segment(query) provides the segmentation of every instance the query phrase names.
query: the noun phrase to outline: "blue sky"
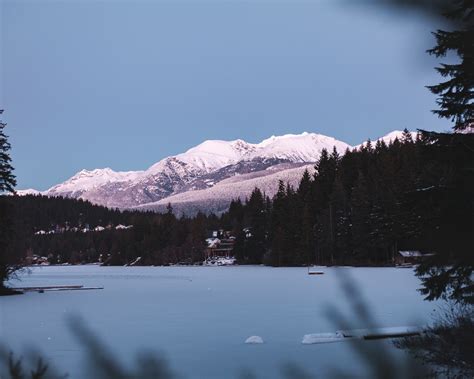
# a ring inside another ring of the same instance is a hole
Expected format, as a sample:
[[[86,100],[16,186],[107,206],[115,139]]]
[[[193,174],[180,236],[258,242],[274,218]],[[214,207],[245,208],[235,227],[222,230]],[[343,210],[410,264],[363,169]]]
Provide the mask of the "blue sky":
[[[110,167],[116,170],[143,170],[165,156],[179,153],[207,139],[242,139],[257,142],[272,135],[308,131],[329,135],[352,144],[383,135],[396,128],[447,130],[451,125],[429,113],[435,106],[435,99],[423,86],[440,80],[431,68],[437,63],[423,52],[432,44],[429,34],[434,27],[426,20],[380,9],[352,6],[336,1],[180,1],[41,1],[3,0],[1,7],[1,56],[0,107],[5,109],[3,119],[8,125],[19,188],[45,189],[71,176],[82,168]]]

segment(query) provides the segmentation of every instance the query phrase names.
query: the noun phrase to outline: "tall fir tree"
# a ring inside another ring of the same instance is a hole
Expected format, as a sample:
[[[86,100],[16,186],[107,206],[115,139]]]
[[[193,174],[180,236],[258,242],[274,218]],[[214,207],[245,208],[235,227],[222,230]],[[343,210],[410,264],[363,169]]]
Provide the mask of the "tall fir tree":
[[[20,260],[22,258],[13,251],[11,242],[14,236],[13,221],[12,214],[14,210],[12,205],[11,198],[7,197],[0,202],[0,294],[7,294],[11,292],[5,286],[5,282],[21,268]],[[13,167],[11,163],[10,151],[11,147],[7,137],[4,132],[6,124],[0,121],[0,196],[6,194],[13,194],[16,184],[16,180],[13,171]],[[3,110],[0,110],[0,115],[3,115]]]
[[[248,263],[261,263],[266,249],[266,225],[265,202],[265,198],[262,192],[256,187],[252,192],[247,204],[249,224],[246,226],[250,228],[250,235],[247,240],[246,249]]]
[[[273,199],[272,217],[271,224],[271,233],[270,237],[271,241],[270,249],[270,256],[269,263],[274,266],[283,266],[289,245],[289,241],[286,232],[286,224],[288,221],[288,211],[286,193],[286,187],[284,182],[280,179],[279,183],[279,187],[277,192]]]
[[[435,85],[428,86],[429,90],[438,96],[437,103],[439,108],[433,111],[441,118],[445,118],[454,122],[454,130],[464,130],[474,126],[474,0],[462,0],[456,2],[458,6],[445,15],[454,21],[458,30],[447,31],[439,30],[433,33],[436,39],[436,46],[429,50],[428,53],[437,57],[444,57],[451,52],[455,53],[460,61],[454,63],[442,63],[436,69],[441,76],[448,80]]]
[[[4,193],[14,193],[16,184],[15,174],[14,176],[13,171],[13,167],[11,163],[11,158],[9,153],[11,149],[11,145],[8,141],[8,137],[5,135],[4,130],[7,125],[0,120],[0,195]],[[0,117],[3,113],[3,110],[0,110]]]

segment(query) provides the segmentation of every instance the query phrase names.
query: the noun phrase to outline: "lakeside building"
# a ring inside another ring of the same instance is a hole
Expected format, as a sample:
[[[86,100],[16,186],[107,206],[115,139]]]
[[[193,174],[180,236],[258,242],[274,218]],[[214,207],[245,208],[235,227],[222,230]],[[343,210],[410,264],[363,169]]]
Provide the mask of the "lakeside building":
[[[399,251],[397,256],[395,258],[395,264],[398,265],[412,265],[421,263],[422,260],[427,259],[425,258],[435,255],[431,253],[424,253],[419,251],[411,250],[407,250],[405,251]]]

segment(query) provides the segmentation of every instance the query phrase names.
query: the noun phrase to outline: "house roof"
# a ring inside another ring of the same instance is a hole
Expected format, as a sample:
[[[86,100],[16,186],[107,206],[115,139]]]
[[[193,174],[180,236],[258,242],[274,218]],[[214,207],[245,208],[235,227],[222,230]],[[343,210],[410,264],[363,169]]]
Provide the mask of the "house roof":
[[[406,258],[413,257],[422,257],[431,256],[435,254],[425,254],[419,251],[399,251],[399,254]]]
[[[207,238],[206,241],[208,245],[209,248],[216,248],[220,243],[221,242],[220,239],[216,238]]]

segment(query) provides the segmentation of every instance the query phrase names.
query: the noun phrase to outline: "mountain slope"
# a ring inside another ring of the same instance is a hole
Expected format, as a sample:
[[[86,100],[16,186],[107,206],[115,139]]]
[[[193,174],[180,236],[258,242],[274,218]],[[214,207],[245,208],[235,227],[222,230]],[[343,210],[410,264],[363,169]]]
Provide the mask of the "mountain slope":
[[[212,212],[217,214],[226,210],[233,199],[240,198],[243,202],[256,187],[271,198],[275,195],[278,190],[279,181],[281,180],[295,187],[298,186],[304,171],[314,172],[314,164],[309,164],[281,163],[263,170],[235,176],[222,180],[210,188],[188,191],[173,195],[153,203],[144,204],[134,208],[141,210],[149,210],[161,212],[165,211],[168,204],[171,204],[175,213],[179,215],[194,215],[199,211]]]
[[[131,182],[138,179],[143,173],[139,171],[133,172],[116,172],[108,168],[103,169],[96,169],[91,171],[83,170],[76,174],[68,180],[49,189],[46,193],[51,196],[79,197],[87,192],[114,182]]]

